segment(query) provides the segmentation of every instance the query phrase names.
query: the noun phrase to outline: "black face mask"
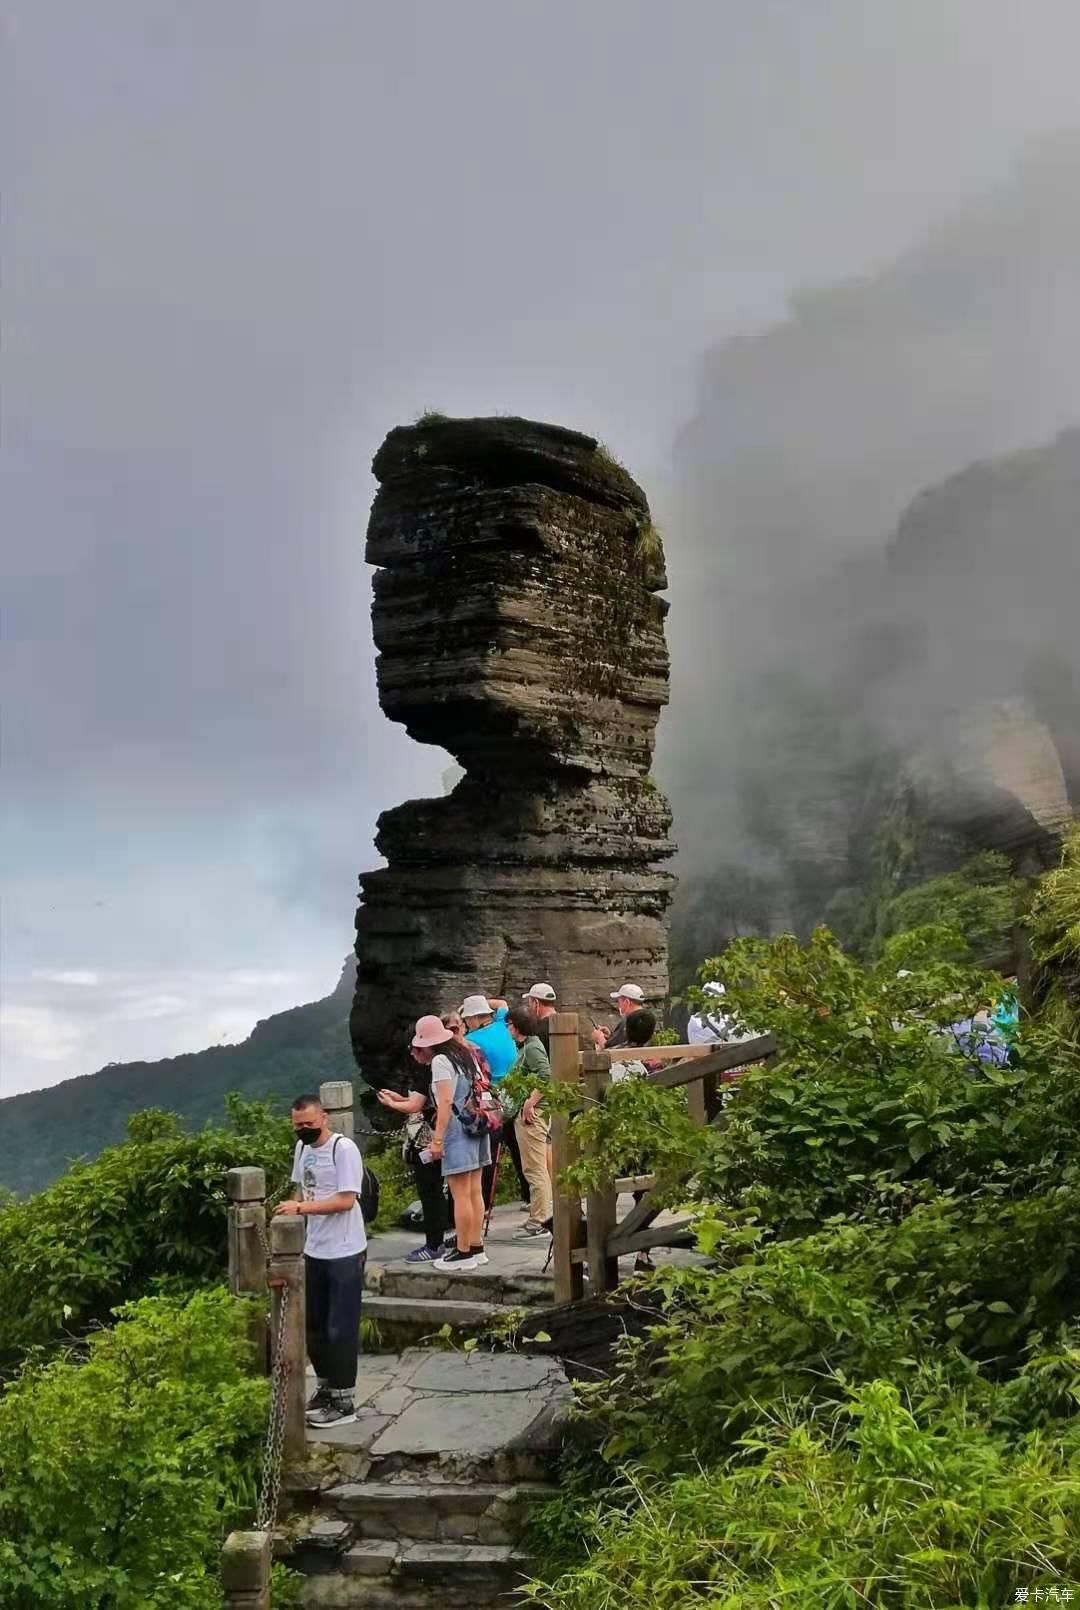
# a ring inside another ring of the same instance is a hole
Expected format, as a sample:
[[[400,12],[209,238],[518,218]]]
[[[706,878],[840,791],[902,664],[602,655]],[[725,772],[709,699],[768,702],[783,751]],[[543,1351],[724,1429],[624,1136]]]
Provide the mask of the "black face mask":
[[[309,1145],[313,1145],[318,1139],[321,1133],[321,1128],[316,1126],[306,1125],[305,1126],[295,1127],[294,1131],[297,1138],[303,1143]]]

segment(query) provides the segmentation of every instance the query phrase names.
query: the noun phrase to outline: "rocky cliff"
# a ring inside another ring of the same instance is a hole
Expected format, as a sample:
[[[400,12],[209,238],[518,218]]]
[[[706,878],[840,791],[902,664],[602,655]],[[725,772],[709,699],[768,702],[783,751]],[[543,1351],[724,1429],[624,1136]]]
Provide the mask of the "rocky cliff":
[[[674,880],[657,865],[672,853],[669,807],[649,777],[657,718],[668,697],[663,554],[643,492],[592,437],[516,418],[464,420],[429,419],[391,431],[373,462],[379,485],[368,528],[367,559],[375,566],[373,620],[380,705],[416,739],[449,750],[466,773],[446,798],[407,803],[380,816],[376,844],[389,865],[363,875],[357,926],[358,975],[352,1022],[353,1051],[369,1080],[401,1070],[406,1031],[418,1014],[455,1008],[473,990],[512,996],[541,978],[552,981],[566,1007],[610,1017],[609,991],[626,977],[660,999],[668,992],[666,912]]]

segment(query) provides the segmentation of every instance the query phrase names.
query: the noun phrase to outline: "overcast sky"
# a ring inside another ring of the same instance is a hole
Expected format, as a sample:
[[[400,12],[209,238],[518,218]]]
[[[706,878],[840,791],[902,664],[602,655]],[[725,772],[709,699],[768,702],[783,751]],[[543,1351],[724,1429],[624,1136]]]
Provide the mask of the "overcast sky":
[[[1007,171],[1027,141],[1077,119],[1075,0],[548,0],[538,7],[498,0],[306,0],[12,0],[3,33],[5,659],[2,1094],[38,1087],[119,1059],[159,1056],[245,1035],[257,1017],[328,992],[351,945],[356,872],[375,862],[371,839],[379,810],[437,787],[445,756],[418,748],[380,716],[375,697],[363,547],[373,453],[388,428],[430,406],[452,413],[514,411],[598,433],[664,505],[674,436],[693,406],[696,367],[706,347],[779,316],[791,289],[876,268]],[[670,567],[679,567],[678,531],[667,531]]]

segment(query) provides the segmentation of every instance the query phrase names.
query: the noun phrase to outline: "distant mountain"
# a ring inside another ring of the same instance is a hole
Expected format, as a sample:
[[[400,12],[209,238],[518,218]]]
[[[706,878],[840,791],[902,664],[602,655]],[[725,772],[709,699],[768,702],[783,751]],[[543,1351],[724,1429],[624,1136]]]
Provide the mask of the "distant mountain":
[[[152,1062],[119,1063],[52,1087],[0,1100],[0,1118],[8,1138],[0,1163],[0,1185],[23,1195],[38,1190],[60,1175],[74,1158],[92,1157],[124,1138],[129,1114],[151,1106],[175,1111],[191,1129],[224,1116],[224,1096],[233,1090],[248,1098],[270,1098],[285,1104],[304,1089],[315,1089],[326,1079],[357,1079],[349,1038],[348,1016],[354,990],[355,962],[349,957],[334,992],[319,1001],[298,1006],[260,1021],[244,1042]]]

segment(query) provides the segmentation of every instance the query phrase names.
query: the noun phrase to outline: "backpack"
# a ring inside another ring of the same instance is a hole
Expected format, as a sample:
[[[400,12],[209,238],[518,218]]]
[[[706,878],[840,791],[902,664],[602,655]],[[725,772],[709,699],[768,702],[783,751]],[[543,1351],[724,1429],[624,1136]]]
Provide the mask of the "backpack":
[[[380,1200],[380,1182],[366,1161],[362,1158],[362,1172],[361,1185],[357,1199],[365,1227],[373,1222],[377,1218]],[[336,1149],[340,1136],[335,1136],[331,1153],[331,1160],[336,1162]]]
[[[479,1139],[501,1129],[503,1121],[502,1109],[492,1090],[489,1070],[485,1058],[474,1054],[472,1058],[472,1069],[469,1074],[458,1070],[460,1076],[469,1080],[469,1092],[461,1106],[453,1104],[452,1111],[459,1120],[464,1134],[468,1139]]]

